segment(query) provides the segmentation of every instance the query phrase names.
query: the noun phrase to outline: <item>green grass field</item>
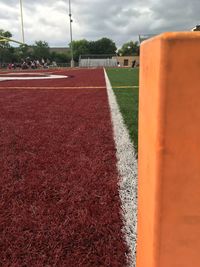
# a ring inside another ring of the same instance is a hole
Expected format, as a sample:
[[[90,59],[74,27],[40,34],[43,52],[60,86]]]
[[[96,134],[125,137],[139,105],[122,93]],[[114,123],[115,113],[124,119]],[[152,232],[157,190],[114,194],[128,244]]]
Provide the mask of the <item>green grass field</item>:
[[[106,69],[107,73],[110,80],[120,108],[120,110],[124,119],[124,121],[129,131],[130,137],[133,142],[136,152],[137,154],[138,150],[138,100],[139,88],[129,87],[132,86],[138,86],[139,84],[139,69],[137,68],[131,69],[133,68],[114,68],[110,69]],[[125,88],[118,88],[120,87],[124,87],[125,85]]]

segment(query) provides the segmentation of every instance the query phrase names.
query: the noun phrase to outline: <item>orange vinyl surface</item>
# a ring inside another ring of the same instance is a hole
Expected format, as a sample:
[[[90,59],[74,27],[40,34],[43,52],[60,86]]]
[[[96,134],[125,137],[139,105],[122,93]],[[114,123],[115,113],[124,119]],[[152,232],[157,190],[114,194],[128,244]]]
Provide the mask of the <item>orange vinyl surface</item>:
[[[145,42],[141,45],[141,55],[139,117],[139,183],[138,234],[137,267],[200,267],[200,261],[200,52],[200,32],[181,32],[179,33],[166,33]]]

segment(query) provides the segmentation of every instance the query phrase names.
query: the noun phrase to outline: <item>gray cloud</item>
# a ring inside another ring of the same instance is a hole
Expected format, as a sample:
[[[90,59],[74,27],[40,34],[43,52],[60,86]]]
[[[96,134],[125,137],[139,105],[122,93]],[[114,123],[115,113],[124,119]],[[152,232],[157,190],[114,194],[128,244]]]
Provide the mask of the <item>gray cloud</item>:
[[[170,0],[143,0],[139,1],[133,0],[100,0],[71,0],[72,4],[73,24],[74,39],[80,39],[85,38],[91,40],[95,40],[103,37],[107,37],[113,39],[119,47],[125,42],[132,40],[137,40],[138,34],[145,33],[159,33],[165,31],[177,31],[188,30],[200,22],[199,20],[200,8],[199,0],[182,0],[178,1]],[[65,46],[69,44],[69,29],[68,4],[68,0],[33,0],[24,0],[24,14],[25,36],[26,42],[31,44],[36,40],[46,40],[52,46]],[[19,40],[21,39],[19,0],[0,0],[0,28],[11,31],[14,37]]]

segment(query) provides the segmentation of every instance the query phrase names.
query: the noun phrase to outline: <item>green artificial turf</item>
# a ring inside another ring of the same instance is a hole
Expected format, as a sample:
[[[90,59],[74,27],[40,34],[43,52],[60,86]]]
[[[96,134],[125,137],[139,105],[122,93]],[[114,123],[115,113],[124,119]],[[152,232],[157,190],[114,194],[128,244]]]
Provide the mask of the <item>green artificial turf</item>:
[[[133,142],[136,152],[137,154],[138,150],[138,102],[139,88],[135,87],[131,88],[128,86],[138,86],[139,82],[139,70],[138,68],[132,69],[129,68],[125,69],[116,68],[114,69],[107,69],[107,73],[113,87],[114,92],[116,96],[119,107],[130,135],[130,137]],[[127,88],[117,88],[117,86],[127,86]]]
[[[122,86],[138,86],[139,84],[139,68],[110,68],[106,70],[113,87]]]

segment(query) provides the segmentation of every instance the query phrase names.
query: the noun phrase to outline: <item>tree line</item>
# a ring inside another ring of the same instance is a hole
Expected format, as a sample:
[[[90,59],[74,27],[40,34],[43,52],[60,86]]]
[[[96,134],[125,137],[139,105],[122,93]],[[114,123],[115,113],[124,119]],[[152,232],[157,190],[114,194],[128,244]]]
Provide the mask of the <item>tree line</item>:
[[[18,47],[12,47],[9,42],[3,41],[0,42],[0,63],[17,62],[23,59],[28,57],[36,59],[42,59],[40,58],[48,59],[51,61],[55,61],[58,63],[69,63],[71,59],[71,54],[70,49],[65,53],[51,52],[49,45],[46,41],[39,41],[35,41],[34,45],[30,46],[25,45],[21,45]],[[139,43],[131,41],[126,43],[118,50],[114,41],[108,38],[104,37],[96,41],[89,41],[85,39],[74,41],[69,45],[69,49],[73,46],[74,61],[78,62],[80,55],[88,55],[86,54],[97,55],[104,54],[124,56],[139,55]],[[6,37],[11,38],[12,36],[11,32],[2,30],[0,28],[0,35]]]

